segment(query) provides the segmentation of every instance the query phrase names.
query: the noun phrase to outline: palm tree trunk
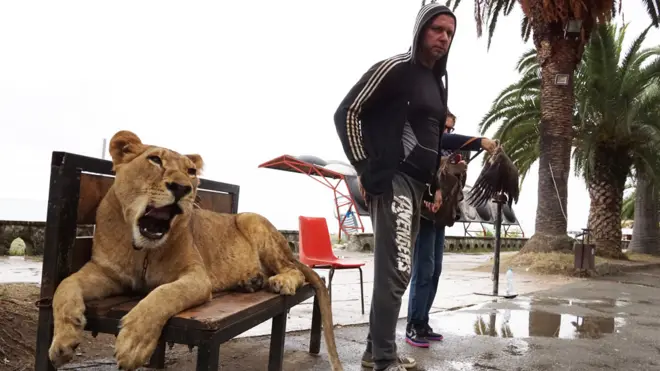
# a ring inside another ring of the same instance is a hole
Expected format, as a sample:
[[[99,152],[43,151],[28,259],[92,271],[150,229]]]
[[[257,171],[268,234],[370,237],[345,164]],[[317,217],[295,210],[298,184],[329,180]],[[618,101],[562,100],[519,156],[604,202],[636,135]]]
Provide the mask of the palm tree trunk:
[[[594,172],[587,179],[588,189],[590,197],[590,208],[588,220],[589,229],[591,229],[591,236],[590,241],[595,244],[596,255],[610,258],[621,259],[627,258],[622,251],[621,212],[625,182],[631,164],[628,159],[616,155],[620,150],[616,149],[596,148],[594,156],[595,163]]]
[[[627,250],[640,253],[660,255],[660,232],[658,216],[659,210],[658,190],[652,182],[640,175],[637,180],[635,203],[633,232],[632,239]]]
[[[572,124],[574,103],[573,84],[573,75],[581,52],[579,42],[575,40],[568,40],[563,37],[562,25],[555,23],[549,24],[543,23],[542,12],[542,2],[533,0],[531,8],[534,36],[534,42],[537,49],[542,78],[541,97],[540,152],[537,208],[536,213],[535,233],[526,243],[521,252],[569,251],[572,247],[571,240],[567,233],[567,219],[566,215],[568,182],[572,135]],[[555,80],[557,74],[565,74],[570,77],[567,85],[556,85]]]

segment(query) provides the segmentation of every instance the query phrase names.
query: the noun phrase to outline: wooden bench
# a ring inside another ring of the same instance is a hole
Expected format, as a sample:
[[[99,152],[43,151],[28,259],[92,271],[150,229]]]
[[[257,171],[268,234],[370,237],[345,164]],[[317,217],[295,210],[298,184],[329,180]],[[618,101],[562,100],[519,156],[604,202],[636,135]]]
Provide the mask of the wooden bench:
[[[53,335],[52,298],[57,285],[66,277],[79,269],[91,258],[92,236],[85,236],[78,232],[81,226],[94,225],[97,206],[110,187],[114,179],[111,162],[64,152],[53,152],[52,159],[40,299],[36,304],[39,310],[35,370],[40,371],[55,370],[47,356]],[[216,293],[212,301],[180,313],[169,320],[162,331],[158,347],[153,354],[149,363],[150,367],[164,369],[166,343],[186,344],[190,347],[198,346],[196,370],[219,370],[219,349],[221,344],[267,320],[273,319],[272,324],[268,370],[282,370],[286,320],[290,308],[314,296],[309,352],[319,354],[321,337],[321,322],[320,309],[313,288],[306,284],[293,296],[278,295],[265,291],[253,293]],[[120,320],[142,297],[128,295],[86,302],[86,331],[117,335]],[[238,208],[239,186],[202,179],[199,188],[197,203],[203,208],[221,212],[236,213]]]

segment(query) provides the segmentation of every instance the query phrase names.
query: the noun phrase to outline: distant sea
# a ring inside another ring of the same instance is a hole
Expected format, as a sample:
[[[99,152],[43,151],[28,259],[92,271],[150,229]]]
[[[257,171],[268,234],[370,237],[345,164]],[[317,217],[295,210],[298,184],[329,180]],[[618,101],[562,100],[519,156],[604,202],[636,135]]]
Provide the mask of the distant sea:
[[[16,199],[0,198],[0,220],[29,221],[46,221],[47,211],[47,200],[31,199]]]

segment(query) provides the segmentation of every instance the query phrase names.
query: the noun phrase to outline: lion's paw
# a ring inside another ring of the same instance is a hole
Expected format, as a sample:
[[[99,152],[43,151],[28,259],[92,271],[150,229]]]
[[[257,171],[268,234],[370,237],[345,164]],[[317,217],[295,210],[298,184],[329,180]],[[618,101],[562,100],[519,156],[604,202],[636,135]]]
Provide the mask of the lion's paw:
[[[297,289],[297,282],[292,278],[282,274],[278,274],[269,278],[268,282],[270,288],[272,292],[281,294],[286,295],[294,295]]]
[[[258,291],[264,288],[266,280],[264,273],[259,273],[248,279],[239,282],[236,286],[236,290],[242,292],[246,292],[250,293]]]
[[[76,327],[69,325],[56,332],[50,347],[49,350],[49,358],[54,367],[58,368],[71,361],[83,335],[82,330],[76,328]]]
[[[121,324],[121,328],[117,336],[115,346],[115,356],[118,368],[122,370],[134,370],[146,364],[156,348],[160,336],[161,328],[153,323],[149,321],[149,316],[143,316],[132,311],[122,318]]]
[[[83,329],[86,323],[84,315],[84,306],[76,305],[76,301],[66,301],[64,305],[58,305],[54,306],[55,323],[53,340],[49,349],[49,358],[52,364],[57,368],[69,362],[72,358],[83,337]]]

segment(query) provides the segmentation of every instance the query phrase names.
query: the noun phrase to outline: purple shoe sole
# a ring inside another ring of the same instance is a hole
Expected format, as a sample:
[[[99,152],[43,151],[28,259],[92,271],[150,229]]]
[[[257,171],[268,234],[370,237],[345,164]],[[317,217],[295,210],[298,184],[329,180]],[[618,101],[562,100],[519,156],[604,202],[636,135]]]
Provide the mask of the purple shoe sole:
[[[432,341],[440,341],[444,340],[443,336],[441,335],[436,337],[432,336],[426,336],[426,339]]]
[[[411,345],[417,347],[425,348],[429,348],[429,344],[427,343],[417,342],[407,337],[405,338],[406,342]]]

